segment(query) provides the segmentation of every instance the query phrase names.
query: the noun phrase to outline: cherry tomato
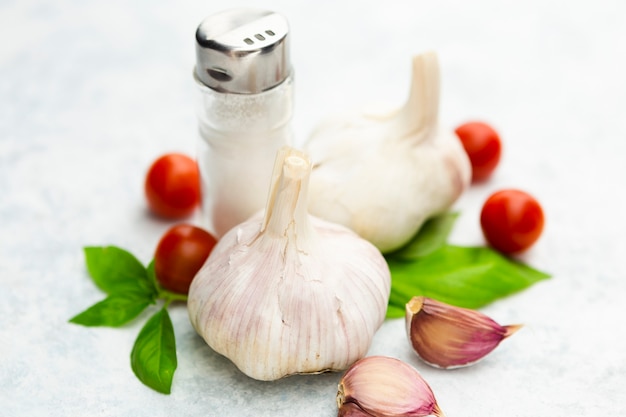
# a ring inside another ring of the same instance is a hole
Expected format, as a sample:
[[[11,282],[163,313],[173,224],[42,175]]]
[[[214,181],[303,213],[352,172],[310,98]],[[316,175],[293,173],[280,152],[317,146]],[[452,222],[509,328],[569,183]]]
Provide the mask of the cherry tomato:
[[[459,126],[455,131],[461,141],[470,160],[472,167],[472,180],[475,182],[482,181],[488,178],[496,168],[499,162],[501,154],[501,141],[497,132],[490,126],[481,122],[469,122]]]
[[[200,198],[199,172],[196,162],[188,156],[182,154],[172,153],[161,156],[149,168],[146,178],[144,188],[149,207],[156,214],[162,217],[172,219],[182,218],[190,215],[199,204]]]
[[[192,280],[207,259],[216,243],[216,239],[211,234],[200,228],[187,224],[180,224],[172,227],[163,235],[156,248],[154,259],[155,275],[162,287],[170,291],[187,295]]]
[[[506,254],[511,254],[524,251],[534,244],[541,235],[544,225],[544,214],[541,206],[535,198],[523,191],[512,189],[507,189],[496,192],[487,199],[482,208],[480,219],[483,234],[490,245],[497,250]]]

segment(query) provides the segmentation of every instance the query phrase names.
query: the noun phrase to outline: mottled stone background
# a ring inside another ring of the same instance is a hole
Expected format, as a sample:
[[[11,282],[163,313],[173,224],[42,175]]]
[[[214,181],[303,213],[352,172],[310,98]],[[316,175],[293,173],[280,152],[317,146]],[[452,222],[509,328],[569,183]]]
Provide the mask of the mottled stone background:
[[[501,323],[525,323],[525,327],[477,366],[446,372],[425,366],[409,351],[402,320],[387,321],[375,338],[370,353],[394,356],[413,364],[429,382],[447,416],[557,416],[626,415],[626,339],[623,335],[626,301],[626,57],[626,4],[621,0],[576,1],[416,0],[299,2],[270,0],[253,4],[285,13],[292,26],[292,59],[296,74],[296,113],[293,126],[300,142],[323,116],[368,102],[400,105],[407,96],[411,55],[429,49],[438,51],[442,70],[441,122],[451,128],[468,119],[483,118],[500,130],[505,146],[502,163],[492,181],[472,188],[456,205],[462,214],[451,239],[458,244],[483,244],[478,222],[479,207],[491,191],[506,187],[522,188],[537,196],[546,210],[547,224],[543,238],[523,259],[553,274],[553,278],[482,309]],[[148,263],[159,236],[171,225],[148,215],[142,193],[143,177],[149,163],[161,153],[175,150],[193,154],[196,148],[195,93],[192,77],[195,28],[204,16],[226,7],[249,4],[242,1],[86,1],[0,0],[0,411],[3,416],[53,417],[80,416],[334,416],[337,374],[290,378],[270,384],[250,380],[203,344],[189,324],[184,305],[171,308],[178,346],[179,365],[170,397],[155,393],[137,381],[128,364],[133,340],[150,312],[121,329],[86,328],[66,323],[69,318],[104,297],[87,277],[81,248],[86,245],[118,244]]]

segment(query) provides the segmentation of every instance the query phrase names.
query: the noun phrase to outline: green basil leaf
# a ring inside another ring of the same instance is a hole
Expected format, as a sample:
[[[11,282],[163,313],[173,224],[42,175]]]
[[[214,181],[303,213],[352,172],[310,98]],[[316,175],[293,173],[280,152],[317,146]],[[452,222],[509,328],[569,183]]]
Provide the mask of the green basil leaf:
[[[413,260],[428,255],[444,246],[457,218],[460,213],[452,212],[447,212],[434,217],[426,221],[415,236],[408,244],[396,251],[388,255],[388,257],[405,260]]]
[[[154,302],[154,298],[150,297],[143,293],[128,292],[119,294],[113,294],[72,318],[70,322],[86,326],[101,326],[118,327],[128,322],[136,317],[150,304]]]
[[[154,259],[150,261],[150,262],[146,268],[146,272],[148,279],[153,287],[156,289],[160,287],[157,281],[155,270]]]
[[[85,247],[84,249],[88,271],[94,283],[102,290],[109,294],[133,291],[148,294],[156,294],[156,290],[149,278],[145,267],[130,253],[120,248],[113,246],[108,246],[104,247]]]
[[[388,319],[405,317],[405,309],[399,307],[396,303],[392,303],[392,301],[390,301],[390,302],[387,309],[386,318]]]
[[[465,247],[447,245],[429,255],[410,262],[393,259],[388,259],[392,280],[390,304],[394,308],[388,310],[387,318],[403,316],[405,305],[413,296],[421,295],[437,299],[450,304],[468,308],[478,308],[528,287],[539,281],[549,278],[548,274],[506,257],[487,247]]]
[[[131,353],[131,367],[137,378],[149,387],[159,392],[166,394],[170,394],[172,381],[177,364],[175,336],[172,323],[166,308],[164,307],[149,319],[140,332],[136,340]]]

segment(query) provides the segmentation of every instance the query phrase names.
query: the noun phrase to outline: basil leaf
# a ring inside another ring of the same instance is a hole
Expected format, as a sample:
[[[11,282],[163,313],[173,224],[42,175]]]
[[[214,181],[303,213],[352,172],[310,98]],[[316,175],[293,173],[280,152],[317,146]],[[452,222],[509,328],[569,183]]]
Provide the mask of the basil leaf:
[[[158,288],[158,285],[156,277],[155,270],[154,259],[150,261],[150,262],[146,268],[146,272],[148,279],[152,284],[155,288]]]
[[[140,332],[136,340],[131,353],[131,367],[137,378],[149,387],[159,392],[166,394],[170,394],[172,381],[177,364],[175,336],[172,323],[166,308],[164,307],[149,319]]]
[[[108,246],[104,247],[85,247],[84,249],[88,271],[94,283],[102,290],[109,294],[126,292],[130,291],[139,292],[147,294],[156,294],[156,289],[149,279],[146,269],[132,254],[124,250],[114,246]]]
[[[405,305],[413,296],[421,295],[437,299],[450,304],[468,308],[478,308],[528,287],[541,280],[549,278],[548,274],[506,257],[487,247],[465,247],[447,245],[429,255],[410,262],[393,259],[388,259],[392,280],[390,304],[394,308],[387,311],[387,318],[400,317],[399,309],[404,311]]]
[[[452,212],[447,212],[434,217],[426,221],[412,240],[402,248],[388,255],[388,257],[396,259],[411,260],[428,255],[444,246],[457,218],[460,213]]]
[[[394,303],[390,300],[387,310],[386,317],[387,319],[405,317],[406,311],[405,313],[405,309],[401,308],[398,306],[400,302],[398,304]]]
[[[154,298],[150,297],[143,293],[127,292],[128,293],[113,294],[72,318],[70,322],[86,326],[101,326],[118,327],[128,322],[136,317],[150,304],[154,302]]]

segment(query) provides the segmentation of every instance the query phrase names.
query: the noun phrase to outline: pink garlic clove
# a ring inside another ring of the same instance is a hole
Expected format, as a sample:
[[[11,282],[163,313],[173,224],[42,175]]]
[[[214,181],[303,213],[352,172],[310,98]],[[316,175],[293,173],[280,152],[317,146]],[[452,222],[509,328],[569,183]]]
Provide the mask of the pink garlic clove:
[[[338,386],[337,403],[339,410],[338,417],[421,417],[433,415],[440,417],[444,417],[428,384],[415,369],[406,363],[397,359],[381,356],[371,356],[360,360],[353,364],[345,373]]]
[[[477,362],[497,347],[500,342],[517,331],[522,325],[514,325],[502,326],[487,316],[475,310],[452,306],[426,297],[420,296],[412,298],[406,306],[406,318],[407,334],[414,350],[423,361],[433,366],[443,368],[451,368],[467,366]]]

